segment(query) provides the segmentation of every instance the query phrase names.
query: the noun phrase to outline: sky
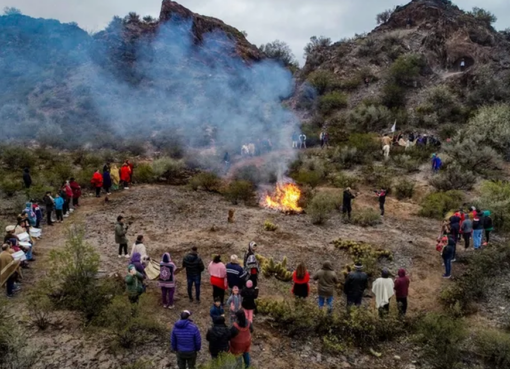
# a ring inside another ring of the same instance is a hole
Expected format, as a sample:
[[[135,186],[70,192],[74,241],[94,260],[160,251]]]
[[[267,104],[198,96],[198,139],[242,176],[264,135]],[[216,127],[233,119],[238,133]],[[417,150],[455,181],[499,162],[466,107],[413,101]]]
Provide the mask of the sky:
[[[197,13],[218,18],[228,24],[248,33],[248,40],[257,46],[277,39],[287,42],[290,46],[299,62],[303,64],[303,49],[312,35],[329,37],[334,41],[353,36],[357,33],[370,32],[376,25],[375,16],[383,10],[407,3],[401,0],[227,0],[179,0],[181,4]],[[158,18],[162,0],[8,0],[0,0],[0,9],[10,6],[20,9],[22,13],[34,17],[51,18],[66,22],[76,22],[82,28],[91,32],[101,31],[115,15],[122,17],[133,11],[143,16],[148,15]],[[499,18],[495,26],[499,30],[510,28],[510,14],[508,0],[453,0],[460,8],[468,10],[476,6],[489,10]]]

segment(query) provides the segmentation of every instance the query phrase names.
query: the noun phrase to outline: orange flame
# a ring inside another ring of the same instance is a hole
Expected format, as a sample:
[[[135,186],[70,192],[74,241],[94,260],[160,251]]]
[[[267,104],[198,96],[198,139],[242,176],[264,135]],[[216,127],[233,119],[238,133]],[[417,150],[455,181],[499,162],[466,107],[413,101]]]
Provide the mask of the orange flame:
[[[279,210],[285,212],[295,212],[299,213],[304,210],[298,206],[298,202],[301,196],[301,191],[295,184],[291,183],[277,183],[275,191],[272,195],[267,195],[262,201],[262,205],[269,208]]]

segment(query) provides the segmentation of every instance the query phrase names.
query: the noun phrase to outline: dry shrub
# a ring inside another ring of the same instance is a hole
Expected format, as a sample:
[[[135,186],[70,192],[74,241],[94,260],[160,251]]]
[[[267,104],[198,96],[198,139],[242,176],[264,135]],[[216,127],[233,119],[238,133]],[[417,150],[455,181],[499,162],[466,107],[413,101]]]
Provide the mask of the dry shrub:
[[[483,358],[484,362],[494,368],[501,369],[510,368],[510,334],[502,332],[495,329],[486,329],[484,330],[478,331],[474,338],[476,350],[479,356]]]
[[[157,178],[162,177],[170,177],[178,175],[184,168],[184,162],[181,160],[177,160],[170,157],[161,157],[161,158],[154,160],[152,164],[152,169],[154,174]]]
[[[357,189],[359,184],[359,180],[358,177],[347,175],[343,173],[338,173],[332,180],[333,185],[338,188],[345,188],[349,187],[353,189]]]
[[[412,158],[411,156],[406,154],[401,154],[403,155],[396,155],[392,157],[392,160],[395,165],[399,168],[403,169],[406,173],[409,173],[418,172],[420,168],[420,162],[416,159]]]
[[[278,226],[271,222],[272,221],[266,220],[264,224],[264,230],[272,232],[276,231],[278,228]]]
[[[492,182],[488,181],[484,181],[481,186],[481,193],[480,202],[485,209],[491,209],[492,215],[496,228],[505,231],[510,230],[510,182],[506,181],[498,181]]]
[[[443,170],[437,175],[436,175],[429,181],[431,185],[440,191],[463,190],[471,190],[476,182],[476,177],[471,171],[462,169],[459,164],[455,163],[451,163]]]
[[[351,219],[351,223],[357,225],[364,227],[375,226],[382,223],[380,214],[378,211],[371,208],[365,208],[358,211],[353,212]]]
[[[27,305],[30,313],[30,317],[33,324],[41,330],[45,330],[50,326],[51,322],[51,315],[53,311],[54,307],[52,302],[48,295],[44,293],[44,289],[36,288],[28,297],[27,301]]]
[[[430,194],[425,197],[421,203],[421,208],[418,215],[431,218],[442,220],[446,213],[452,210],[458,209],[464,200],[464,196],[463,192],[459,191],[448,191],[444,192],[435,192]]]
[[[242,358],[241,356],[237,357],[231,354],[222,353],[215,359],[209,362],[201,367],[203,369],[237,369],[242,368],[244,364],[241,363]]]
[[[151,165],[147,163],[141,163],[139,164],[138,164],[134,172],[136,181],[139,183],[154,183],[157,178]]]
[[[414,194],[415,187],[414,183],[405,179],[399,182],[395,187],[395,194],[397,198],[397,199],[402,200],[408,198],[412,198]]]
[[[191,179],[190,184],[193,190],[197,190],[201,188],[209,192],[218,192],[221,186],[222,182],[220,178],[216,174],[209,172],[203,172],[198,174]]]
[[[324,224],[330,217],[334,210],[340,206],[341,202],[340,196],[333,195],[325,192],[322,192],[315,195],[309,203],[306,209],[306,213],[310,216],[312,223],[317,225]]]
[[[253,205],[256,203],[255,198],[254,185],[250,182],[241,180],[237,180],[230,183],[224,191],[224,195],[233,205],[237,205],[241,200],[246,205]]]
[[[394,175],[392,171],[388,170],[388,168],[380,166],[367,165],[362,168],[362,173],[365,184],[372,186],[379,189],[382,188],[386,189],[388,194],[389,192],[390,194],[393,183],[393,179]]]

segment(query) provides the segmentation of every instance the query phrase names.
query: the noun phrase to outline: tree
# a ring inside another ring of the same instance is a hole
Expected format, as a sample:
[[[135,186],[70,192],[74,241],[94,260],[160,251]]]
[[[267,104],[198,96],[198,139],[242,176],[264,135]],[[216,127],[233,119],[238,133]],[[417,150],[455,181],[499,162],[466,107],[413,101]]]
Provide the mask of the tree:
[[[473,7],[472,11],[467,14],[469,14],[476,18],[476,19],[486,23],[486,25],[490,27],[491,25],[497,21],[497,17],[493,14],[491,12],[487,11],[484,9],[476,7]]]
[[[130,12],[125,18],[125,22],[128,23],[139,23],[140,21],[140,15],[139,15],[135,12]]]
[[[144,17],[143,20],[146,23],[150,23],[148,24],[155,22],[156,19],[153,17],[149,15],[148,15]]]
[[[377,24],[381,24],[385,23],[389,20],[395,9],[395,8],[391,9],[388,9],[376,15],[376,20]]]
[[[15,15],[21,15],[22,13],[20,9],[13,7],[6,7],[3,9],[5,17],[6,16]]]
[[[260,46],[259,49],[262,52],[270,59],[276,60],[282,63],[285,67],[290,66],[297,66],[298,63],[288,44],[284,42],[279,40],[274,41]]]
[[[241,30],[241,34],[246,38],[248,37],[248,33],[247,32],[243,30],[242,32]]]
[[[305,51],[304,58],[306,58],[311,54],[315,53],[324,49],[325,48],[330,46],[332,42],[330,38],[323,36],[312,36],[309,43],[305,46],[304,51]]]

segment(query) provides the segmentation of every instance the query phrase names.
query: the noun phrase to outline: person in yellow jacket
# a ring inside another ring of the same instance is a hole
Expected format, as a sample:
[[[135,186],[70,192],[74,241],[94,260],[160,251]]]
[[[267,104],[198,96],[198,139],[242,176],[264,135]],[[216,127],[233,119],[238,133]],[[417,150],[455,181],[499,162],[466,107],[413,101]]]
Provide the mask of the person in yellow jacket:
[[[114,164],[112,164],[110,170],[110,174],[112,181],[112,186],[113,190],[117,190],[119,189],[120,175],[118,167]]]

